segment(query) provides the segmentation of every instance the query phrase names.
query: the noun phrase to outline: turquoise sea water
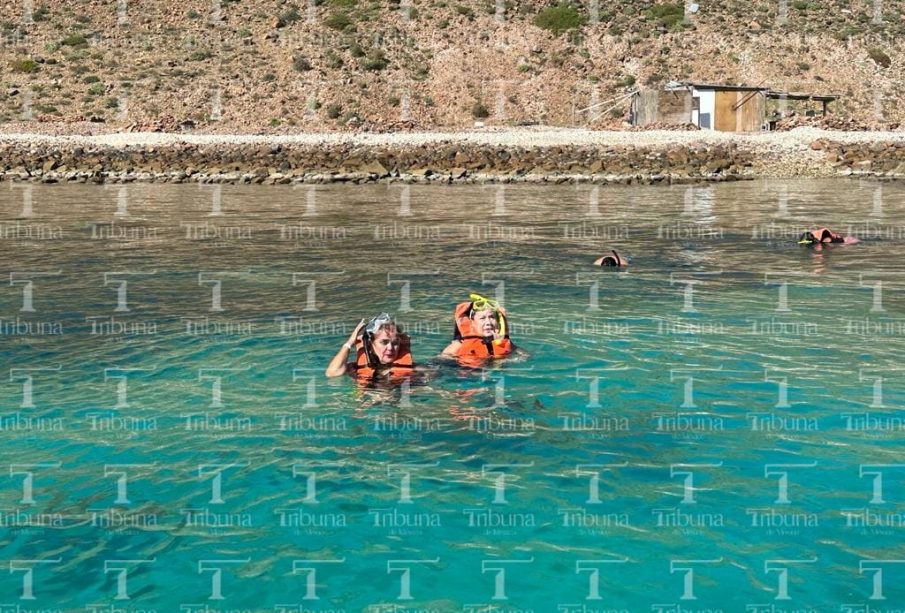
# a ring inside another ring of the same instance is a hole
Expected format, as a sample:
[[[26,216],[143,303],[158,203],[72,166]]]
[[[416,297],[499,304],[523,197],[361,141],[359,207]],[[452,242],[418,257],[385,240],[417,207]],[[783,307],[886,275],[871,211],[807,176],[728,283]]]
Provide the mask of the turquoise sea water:
[[[0,605],[3,611],[500,611],[891,611],[905,609],[905,458],[903,454],[905,186],[889,183],[806,181],[723,184],[706,187],[487,186],[425,187],[2,186],[0,195],[0,352],[0,560]],[[414,356],[430,371],[425,380],[391,390],[361,390],[350,379],[326,380],[322,371],[360,317],[392,311],[412,336]],[[452,307],[473,290],[502,300],[511,314],[514,339],[528,357],[471,371],[435,359],[452,334]],[[794,243],[809,224],[862,236],[858,245],[813,252]],[[610,245],[633,260],[627,273],[596,269],[588,264]]]

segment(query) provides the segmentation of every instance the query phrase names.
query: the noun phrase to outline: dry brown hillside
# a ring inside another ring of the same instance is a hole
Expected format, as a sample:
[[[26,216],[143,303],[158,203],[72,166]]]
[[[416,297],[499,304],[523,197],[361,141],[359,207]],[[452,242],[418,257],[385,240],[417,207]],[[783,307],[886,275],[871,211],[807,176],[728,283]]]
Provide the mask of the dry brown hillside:
[[[905,39],[905,1],[772,0],[699,0],[699,6],[622,0],[558,5],[520,0],[312,0],[307,4],[275,0],[189,0],[177,3],[154,0],[10,0],[0,4],[0,122],[58,122],[90,119],[118,129],[134,124],[213,131],[308,131],[363,127],[372,129],[462,127],[481,119],[490,125],[528,122],[575,126],[618,125],[625,108],[602,105],[593,113],[581,109],[619,96],[632,88],[677,80],[765,85],[778,89],[842,94],[833,112],[865,122],[905,122],[905,65],[901,42]]]

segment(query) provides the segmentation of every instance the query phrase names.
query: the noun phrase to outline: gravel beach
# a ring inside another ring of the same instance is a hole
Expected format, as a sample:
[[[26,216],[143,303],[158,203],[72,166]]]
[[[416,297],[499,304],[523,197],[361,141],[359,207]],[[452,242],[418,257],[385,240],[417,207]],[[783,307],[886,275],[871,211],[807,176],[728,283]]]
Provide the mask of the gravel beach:
[[[461,131],[404,132],[383,133],[217,134],[148,132],[66,133],[7,132],[0,135],[0,175],[10,178],[52,181],[97,178],[104,180],[165,180],[178,174],[177,180],[206,180],[211,176],[229,175],[228,181],[247,182],[250,173],[260,181],[290,182],[313,180],[373,180],[400,178],[467,180],[500,179],[556,180],[580,176],[603,182],[635,177],[713,180],[758,177],[820,177],[857,174],[897,177],[905,176],[905,132],[843,132],[801,127],[788,131],[745,134],[711,131],[599,131],[542,127],[499,128],[490,127]]]
[[[344,144],[370,146],[418,145],[445,142],[454,142],[515,147],[550,147],[572,145],[619,146],[658,146],[699,142],[716,144],[735,143],[768,150],[798,150],[809,147],[814,140],[823,139],[844,143],[883,142],[905,142],[905,131],[886,132],[878,131],[843,132],[804,127],[784,132],[765,132],[750,134],[714,131],[681,131],[665,130],[633,131],[598,131],[566,128],[536,127],[502,128],[488,127],[465,131],[399,132],[389,133],[339,132],[284,134],[213,134],[146,132],[122,132],[87,134],[57,134],[8,131],[0,134],[0,142],[85,144],[116,147],[131,146],[160,146],[184,143],[200,145],[213,144],[284,144],[327,145]]]

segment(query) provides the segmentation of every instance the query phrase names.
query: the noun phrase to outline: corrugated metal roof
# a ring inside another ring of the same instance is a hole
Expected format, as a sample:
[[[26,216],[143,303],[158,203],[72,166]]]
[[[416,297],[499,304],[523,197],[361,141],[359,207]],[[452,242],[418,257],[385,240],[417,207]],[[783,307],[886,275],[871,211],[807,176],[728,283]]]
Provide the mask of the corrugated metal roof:
[[[840,98],[840,95],[826,94],[817,94],[797,92],[784,92],[773,90],[767,87],[740,85],[733,85],[687,82],[670,81],[665,87],[666,91],[673,91],[682,89],[693,88],[700,90],[739,91],[759,91],[764,93],[766,97],[778,99],[797,100],[810,100],[822,102],[831,102]]]
[[[758,86],[734,85],[700,83],[686,82],[684,85],[698,89],[728,90],[735,91],[766,91],[770,88]]]
[[[829,102],[834,101],[840,98],[840,95],[822,94],[813,94],[797,92],[784,92],[771,90],[766,93],[767,98],[777,99],[796,100],[811,100],[823,102]]]

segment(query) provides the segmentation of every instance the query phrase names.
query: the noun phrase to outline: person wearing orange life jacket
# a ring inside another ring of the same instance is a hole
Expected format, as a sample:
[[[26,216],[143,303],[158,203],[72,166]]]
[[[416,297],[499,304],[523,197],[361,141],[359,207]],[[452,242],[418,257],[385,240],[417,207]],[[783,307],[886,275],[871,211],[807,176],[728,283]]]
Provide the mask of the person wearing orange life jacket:
[[[349,374],[364,383],[383,381],[395,382],[413,375],[415,368],[411,352],[409,336],[405,335],[389,314],[383,313],[366,321],[362,319],[333,358],[325,371],[326,376],[333,377]],[[355,362],[347,362],[350,353],[354,348],[356,352]]]
[[[834,232],[824,227],[802,233],[798,240],[799,244],[811,245],[838,244],[853,244],[859,242],[858,237],[848,237]]]
[[[628,266],[629,264],[628,260],[619,255],[615,250],[611,250],[612,255],[605,255],[595,260],[593,264],[596,266],[607,267],[618,267],[623,268]]]
[[[505,310],[495,301],[472,293],[469,300],[456,306],[454,314],[454,337],[450,344],[443,350],[442,354],[477,364],[484,360],[508,357],[516,348],[509,338],[508,327],[508,318]]]

